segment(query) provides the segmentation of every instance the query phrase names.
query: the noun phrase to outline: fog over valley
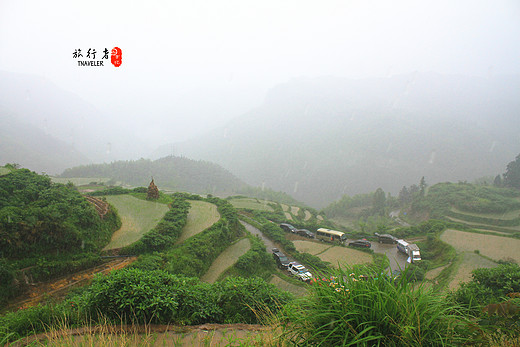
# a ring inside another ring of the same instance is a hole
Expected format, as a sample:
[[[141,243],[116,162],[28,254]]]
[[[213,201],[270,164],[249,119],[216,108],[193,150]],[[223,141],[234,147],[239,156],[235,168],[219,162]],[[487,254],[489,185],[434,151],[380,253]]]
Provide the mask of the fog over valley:
[[[114,3],[85,6],[56,1],[43,5],[35,1],[24,2],[6,1],[0,7],[0,90],[1,130],[0,162],[14,162],[36,171],[56,175],[76,165],[113,162],[119,160],[156,159],[172,155],[215,163],[249,185],[283,191],[312,206],[320,208],[344,195],[370,192],[379,187],[394,194],[425,176],[429,183],[466,180],[498,175],[520,149],[519,97],[520,93],[519,5],[515,1],[420,4],[404,1],[389,4],[333,1],[318,5],[311,2],[264,2],[250,6],[229,1],[207,4],[195,1],[189,4],[153,2],[136,6]],[[103,57],[103,49],[118,46],[122,51],[122,66],[116,67]],[[78,66],[81,59],[104,62],[103,66]],[[84,56],[74,57],[80,49]]]
[[[520,346],[520,0],[392,0],[272,0],[256,1],[222,0],[77,1],[0,0],[0,346],[146,345],[227,346]]]

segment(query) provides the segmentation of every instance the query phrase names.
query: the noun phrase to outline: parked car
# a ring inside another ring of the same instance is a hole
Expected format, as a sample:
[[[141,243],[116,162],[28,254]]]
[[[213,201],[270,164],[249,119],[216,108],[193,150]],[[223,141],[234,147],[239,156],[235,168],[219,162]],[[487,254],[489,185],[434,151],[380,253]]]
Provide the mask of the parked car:
[[[389,234],[380,234],[376,232],[375,234],[378,238],[378,242],[381,243],[385,243],[394,244],[397,242],[397,238]]]
[[[296,228],[290,224],[285,223],[281,223],[280,226],[284,231],[289,232],[296,233]]]
[[[294,276],[298,278],[300,280],[306,282],[310,282],[313,278],[311,273],[302,265],[296,262],[290,262],[288,268],[289,273]]]
[[[277,248],[273,248],[272,250],[274,259],[277,264],[278,267],[282,269],[287,269],[287,268],[289,264],[290,263],[288,258],[284,253],[280,252]]]
[[[359,239],[361,240],[356,240],[348,243],[348,246],[351,247],[368,248],[372,247],[371,246],[371,243],[368,241],[364,239]]]
[[[305,237],[310,238],[315,238],[315,234],[310,231],[306,229],[297,229],[296,232],[298,234]]]

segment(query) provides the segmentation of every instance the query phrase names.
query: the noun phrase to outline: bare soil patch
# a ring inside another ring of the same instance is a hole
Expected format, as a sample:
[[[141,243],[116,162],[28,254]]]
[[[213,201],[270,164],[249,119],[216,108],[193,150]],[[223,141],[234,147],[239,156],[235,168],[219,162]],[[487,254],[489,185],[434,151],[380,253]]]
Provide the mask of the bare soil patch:
[[[289,220],[293,220],[292,215],[288,212],[284,212],[285,217]]]
[[[291,213],[295,216],[297,216],[300,208],[296,206],[291,206]]]
[[[305,215],[304,219],[305,221],[309,220],[312,216],[311,212],[307,210],[305,210]]]
[[[125,325],[115,326],[99,326],[53,331],[28,337],[12,344],[12,346],[52,346],[105,346],[109,347],[116,346],[269,346],[276,345],[276,328],[271,326],[240,324],[206,324],[197,326],[180,326],[158,325],[136,326]]]
[[[223,272],[227,269],[235,264],[239,258],[241,256],[247,252],[251,247],[249,239],[245,238],[235,243],[230,246],[219,255],[212,264],[208,270],[201,278],[202,281],[210,283],[214,283]]]

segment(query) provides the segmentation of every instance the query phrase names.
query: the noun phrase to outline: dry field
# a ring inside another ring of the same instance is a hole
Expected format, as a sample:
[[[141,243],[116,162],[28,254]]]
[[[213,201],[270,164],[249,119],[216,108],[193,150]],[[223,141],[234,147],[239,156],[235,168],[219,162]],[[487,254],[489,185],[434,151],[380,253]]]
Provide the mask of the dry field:
[[[220,219],[220,215],[217,210],[217,206],[208,202],[196,200],[189,200],[190,205],[191,205],[187,219],[187,222],[184,228],[180,237],[176,243],[178,244],[191,237],[203,231],[208,228],[215,223]]]
[[[106,200],[117,209],[122,222],[121,228],[114,233],[110,242],[104,249],[106,250],[123,247],[129,245],[138,240],[147,232],[154,228],[168,210],[167,205],[155,202],[139,199],[129,195],[113,195],[106,196]]]
[[[451,229],[447,229],[441,236],[441,240],[453,246],[458,252],[472,252],[475,250],[479,250],[481,254],[495,260],[499,260],[509,258],[513,259],[520,263],[520,240],[504,237],[466,232]]]
[[[230,246],[219,255],[212,264],[208,270],[201,278],[202,281],[209,283],[214,283],[223,272],[227,269],[232,266],[237,262],[238,258],[247,252],[251,247],[249,239],[244,238]]]
[[[372,262],[372,256],[369,254],[355,249],[338,246],[332,246],[327,244],[300,240],[298,241],[292,241],[298,251],[316,255],[324,261],[330,262],[332,266],[337,268],[338,264],[342,266],[347,265],[359,264]]]
[[[497,264],[479,255],[472,252],[465,252],[462,254],[463,258],[460,264],[454,277],[448,286],[448,290],[456,290],[460,286],[460,282],[467,282],[472,279],[471,272],[478,268],[487,268],[496,267]]]

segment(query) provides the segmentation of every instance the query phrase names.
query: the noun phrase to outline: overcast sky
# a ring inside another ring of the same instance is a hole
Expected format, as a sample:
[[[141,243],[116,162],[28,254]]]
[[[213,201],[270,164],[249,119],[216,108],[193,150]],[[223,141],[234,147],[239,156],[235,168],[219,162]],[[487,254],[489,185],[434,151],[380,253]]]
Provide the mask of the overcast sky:
[[[61,88],[71,91],[117,119],[127,119],[130,129],[140,129],[144,137],[153,135],[157,143],[178,141],[207,130],[258,105],[269,88],[296,77],[314,77],[326,75],[355,78],[388,76],[416,71],[483,76],[502,74],[520,74],[520,1],[459,1],[455,0],[417,1],[306,1],[302,0],[222,1],[46,1],[0,0],[0,70],[35,74],[45,77]],[[79,47],[85,54],[89,47],[97,50],[96,60],[100,60],[102,48],[121,47],[123,54],[123,64],[119,67],[79,67],[72,54]]]

